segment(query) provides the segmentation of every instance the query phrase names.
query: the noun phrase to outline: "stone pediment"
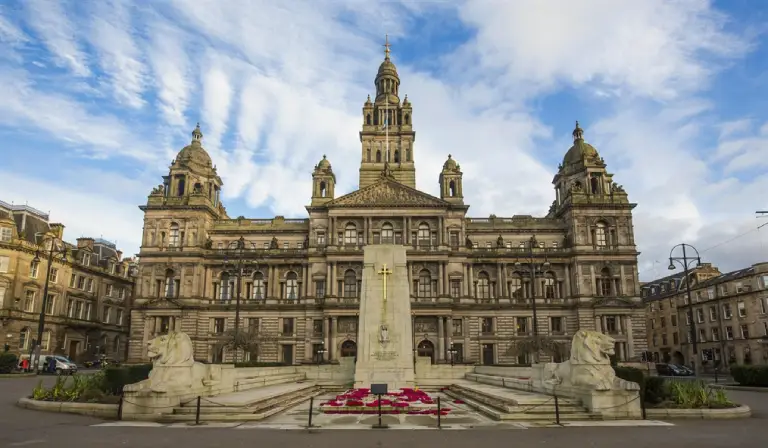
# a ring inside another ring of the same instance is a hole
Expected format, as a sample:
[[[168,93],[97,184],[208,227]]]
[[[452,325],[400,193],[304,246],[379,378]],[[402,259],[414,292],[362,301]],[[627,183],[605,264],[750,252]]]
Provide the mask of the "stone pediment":
[[[441,208],[449,206],[449,203],[441,199],[402,184],[388,178],[383,178],[376,183],[335,199],[327,204],[328,207],[420,207]]]
[[[182,309],[183,307],[177,300],[170,298],[161,297],[159,298],[154,298],[144,303],[140,308],[163,309]]]
[[[615,297],[613,298],[596,298],[592,300],[592,306],[596,308],[624,307],[636,307],[636,304],[630,300],[626,300],[622,298]]]

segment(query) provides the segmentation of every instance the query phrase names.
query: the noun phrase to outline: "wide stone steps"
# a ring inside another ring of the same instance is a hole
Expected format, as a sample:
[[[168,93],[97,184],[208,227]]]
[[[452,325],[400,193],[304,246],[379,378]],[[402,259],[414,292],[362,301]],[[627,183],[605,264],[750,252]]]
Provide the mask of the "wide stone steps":
[[[490,417],[497,420],[553,421],[557,419],[556,412],[559,412],[560,421],[570,421],[601,420],[600,416],[588,412],[578,400],[559,398],[556,407],[554,398],[546,395],[507,389],[495,386],[473,383],[466,381],[459,381],[443,392],[448,395],[463,401],[469,406]]]
[[[282,384],[252,389],[245,391],[200,399],[200,421],[254,421],[261,420],[306,401],[311,397],[322,393],[321,388],[312,383],[295,383],[293,384]],[[174,409],[173,414],[167,416],[167,420],[178,421],[195,421],[198,403],[194,400]]]
[[[236,380],[235,389],[237,391],[244,391],[256,388],[279,384],[299,382],[305,380],[305,373],[284,373],[286,374],[281,374],[265,376],[258,376],[242,378]]]

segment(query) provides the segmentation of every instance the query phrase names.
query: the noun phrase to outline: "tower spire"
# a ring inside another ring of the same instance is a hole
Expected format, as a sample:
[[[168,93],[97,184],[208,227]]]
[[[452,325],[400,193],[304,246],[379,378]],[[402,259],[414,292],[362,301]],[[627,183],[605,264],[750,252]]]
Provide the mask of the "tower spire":
[[[390,59],[390,46],[388,39],[388,34],[385,34],[385,44],[383,45],[385,48],[385,60],[389,61]]]
[[[574,141],[580,140],[583,139],[583,130],[581,129],[578,121],[576,121],[575,129],[574,130],[572,134],[573,136]]]

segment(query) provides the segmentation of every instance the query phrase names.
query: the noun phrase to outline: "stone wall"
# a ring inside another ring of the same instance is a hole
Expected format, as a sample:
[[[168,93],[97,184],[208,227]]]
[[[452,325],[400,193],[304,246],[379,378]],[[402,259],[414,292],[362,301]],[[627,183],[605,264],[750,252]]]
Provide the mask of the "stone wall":
[[[467,372],[472,372],[476,367],[469,365],[431,364],[430,357],[418,357],[415,366],[415,381],[417,386],[421,388],[432,388],[447,387],[458,379],[463,379]]]

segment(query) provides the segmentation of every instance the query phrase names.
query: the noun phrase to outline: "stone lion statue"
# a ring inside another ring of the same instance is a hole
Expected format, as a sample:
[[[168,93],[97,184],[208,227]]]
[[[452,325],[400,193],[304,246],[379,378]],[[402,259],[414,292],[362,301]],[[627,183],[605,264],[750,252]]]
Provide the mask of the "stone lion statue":
[[[548,365],[551,376],[548,382],[561,385],[569,385],[577,387],[585,387],[596,390],[629,389],[635,389],[630,383],[617,378],[614,370],[610,363],[610,356],[615,354],[615,339],[598,331],[579,330],[574,336],[572,342],[570,360],[561,363]]]
[[[130,390],[137,390],[148,389],[154,392],[165,392],[181,389],[195,389],[215,383],[207,365],[194,361],[193,355],[193,345],[189,336],[182,332],[171,331],[167,334],[156,337],[148,342],[148,355],[153,363],[153,369],[149,372],[148,379],[126,387],[130,386]]]

